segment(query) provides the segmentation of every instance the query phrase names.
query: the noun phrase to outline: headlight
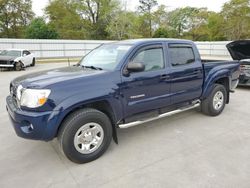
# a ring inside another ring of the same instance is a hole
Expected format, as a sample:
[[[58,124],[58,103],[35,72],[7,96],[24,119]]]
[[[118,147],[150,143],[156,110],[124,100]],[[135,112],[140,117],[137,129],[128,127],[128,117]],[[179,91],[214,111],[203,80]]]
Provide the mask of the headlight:
[[[17,89],[16,95],[18,100],[20,101],[21,100],[21,96],[23,88],[22,85],[19,85]]]
[[[25,89],[23,88],[19,90],[21,90],[20,101],[21,106],[25,106],[29,108],[36,108],[44,105],[46,102],[51,92],[51,90],[47,89],[40,89],[42,90],[34,89]],[[18,93],[17,96],[18,98]]]

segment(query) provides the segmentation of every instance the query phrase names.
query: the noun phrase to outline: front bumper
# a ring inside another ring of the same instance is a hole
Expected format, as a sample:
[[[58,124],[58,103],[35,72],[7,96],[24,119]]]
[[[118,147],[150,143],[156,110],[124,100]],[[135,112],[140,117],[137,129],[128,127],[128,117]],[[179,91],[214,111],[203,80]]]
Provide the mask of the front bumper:
[[[56,126],[58,113],[53,111],[43,112],[34,112],[24,111],[18,108],[15,102],[11,96],[6,97],[6,104],[7,102],[6,108],[8,112],[11,122],[14,128],[17,135],[23,138],[37,140],[42,140],[47,141],[52,140],[55,136],[56,131],[57,133],[57,126]]]
[[[13,68],[15,66],[12,64],[0,64],[0,67],[5,68]]]

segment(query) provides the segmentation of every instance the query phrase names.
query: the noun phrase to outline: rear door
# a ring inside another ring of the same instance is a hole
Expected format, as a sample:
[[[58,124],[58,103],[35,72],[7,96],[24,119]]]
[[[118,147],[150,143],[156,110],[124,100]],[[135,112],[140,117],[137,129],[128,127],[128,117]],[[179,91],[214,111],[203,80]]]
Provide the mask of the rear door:
[[[199,57],[196,57],[193,47],[194,46],[190,44],[174,43],[170,43],[166,46],[168,46],[168,57],[171,68],[171,93],[172,95],[171,100],[171,104],[176,104],[190,101],[196,99],[200,97],[202,93],[203,77],[203,68]]]
[[[123,97],[124,95],[123,101],[124,111],[125,117],[129,117],[136,114],[153,110],[166,106],[170,104],[170,84],[168,79],[169,69],[167,69],[165,59],[165,48],[163,43],[159,43],[141,47],[130,57],[127,63],[132,62],[139,62],[145,64],[145,70],[141,72],[132,73],[127,77],[122,74],[122,83],[121,90]]]

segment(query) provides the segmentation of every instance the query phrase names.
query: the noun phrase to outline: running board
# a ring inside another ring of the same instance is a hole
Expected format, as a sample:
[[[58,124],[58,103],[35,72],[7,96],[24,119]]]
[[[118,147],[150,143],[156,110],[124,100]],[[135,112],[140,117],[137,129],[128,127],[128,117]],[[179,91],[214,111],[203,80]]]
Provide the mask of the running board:
[[[121,127],[122,129],[131,127],[136,126],[140,124],[141,124],[153,121],[159,119],[170,116],[189,110],[196,108],[200,106],[200,102],[197,102],[191,106],[185,107],[187,108],[182,108],[172,111],[159,115],[159,116],[144,120],[141,120],[125,124],[118,125],[120,129]]]

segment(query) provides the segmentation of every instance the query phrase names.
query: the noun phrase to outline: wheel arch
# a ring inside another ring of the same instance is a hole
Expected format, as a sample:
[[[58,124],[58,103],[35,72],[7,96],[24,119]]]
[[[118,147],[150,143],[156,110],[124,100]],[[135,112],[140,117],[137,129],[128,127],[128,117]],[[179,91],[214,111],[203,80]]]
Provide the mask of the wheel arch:
[[[226,104],[228,104],[230,99],[229,100],[230,96],[230,84],[229,86],[230,81],[229,77],[223,77],[215,81],[215,84],[219,84],[224,86],[227,92],[227,95]]]
[[[230,85],[231,81],[230,72],[229,70],[224,69],[222,70],[217,72],[212,75],[207,75],[208,80],[205,80],[203,88],[204,88],[202,96],[202,100],[206,99],[209,95],[211,92],[213,88],[214,84],[219,84],[223,85],[226,89],[227,93],[227,98],[226,102],[227,104],[229,103],[230,93]]]
[[[58,123],[59,125],[57,129],[56,135],[54,136],[57,136],[63,122],[66,118],[70,116],[70,115],[78,110],[86,108],[92,108],[98,110],[102,112],[108,116],[110,120],[112,125],[113,135],[113,140],[118,144],[117,132],[116,127],[116,117],[113,109],[109,101],[105,100],[101,100],[99,101],[91,102],[83,104],[78,105],[67,109],[67,111],[64,115],[60,122]]]

